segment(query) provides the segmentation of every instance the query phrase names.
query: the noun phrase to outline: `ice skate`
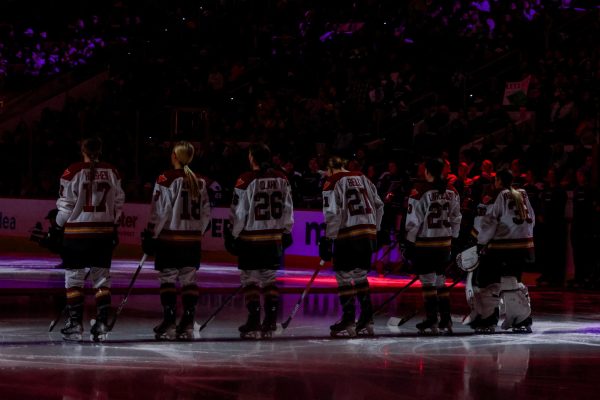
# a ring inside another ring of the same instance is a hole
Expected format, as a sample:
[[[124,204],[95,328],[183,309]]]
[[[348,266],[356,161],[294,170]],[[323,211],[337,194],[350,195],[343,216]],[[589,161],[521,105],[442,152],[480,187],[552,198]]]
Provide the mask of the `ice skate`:
[[[420,335],[436,335],[439,333],[438,326],[438,306],[437,289],[429,287],[423,287],[423,296],[425,308],[425,320],[415,325]]]
[[[64,328],[61,329],[61,334],[63,335],[63,339],[67,341],[82,341],[83,327],[82,323],[83,313],[83,307],[82,303],[77,305],[71,305],[67,306],[68,317],[65,324]]]
[[[495,333],[495,329],[497,325],[498,321],[498,313],[497,309],[493,314],[486,318],[482,318],[478,315],[475,320],[469,324],[473,328],[476,334],[491,334]]]
[[[352,320],[341,319],[342,320],[330,326],[330,333],[331,337],[348,337],[352,338],[357,336],[356,323]]]
[[[276,318],[279,305],[278,300],[271,299],[267,299],[265,302],[265,317],[261,326],[261,338],[272,338],[273,332],[277,330]]]
[[[372,318],[370,317],[364,317],[364,319],[362,315],[361,316],[356,324],[356,331],[357,335],[364,336],[374,336],[374,323]]]
[[[83,326],[81,322],[76,320],[68,319],[66,323],[64,328],[61,329],[61,333],[65,341],[81,341],[83,332]]]
[[[195,310],[190,309],[184,311],[184,314],[176,328],[176,336],[177,340],[190,341],[194,339],[194,324]]]
[[[164,314],[163,321],[153,329],[155,336],[155,340],[166,340],[171,341],[176,339],[176,327],[175,322],[176,316],[175,309],[171,307],[164,307]]]
[[[101,342],[106,340],[109,330],[106,319],[104,318],[98,317],[98,319],[94,321],[90,330],[90,339],[94,342]]]
[[[430,319],[428,318],[417,324],[416,325],[417,330],[418,328],[418,333],[421,335],[435,335],[439,334],[438,324],[437,319]]]
[[[442,316],[439,321],[438,326],[439,331],[441,334],[452,335],[453,333],[452,325],[452,321],[450,316]]]
[[[258,339],[262,337],[262,327],[258,321],[250,321],[250,318],[249,321],[239,327],[238,329],[240,333],[240,338],[245,339]]]
[[[531,330],[532,323],[532,319],[531,317],[527,317],[526,319],[519,323],[513,325],[511,330],[515,333],[526,333],[524,334],[532,333],[532,328]]]
[[[240,338],[245,339],[257,339],[261,338],[262,334],[262,327],[260,323],[260,303],[252,301],[254,302],[248,303],[247,307],[249,312],[247,320],[245,324],[241,325],[238,329],[240,333]]]

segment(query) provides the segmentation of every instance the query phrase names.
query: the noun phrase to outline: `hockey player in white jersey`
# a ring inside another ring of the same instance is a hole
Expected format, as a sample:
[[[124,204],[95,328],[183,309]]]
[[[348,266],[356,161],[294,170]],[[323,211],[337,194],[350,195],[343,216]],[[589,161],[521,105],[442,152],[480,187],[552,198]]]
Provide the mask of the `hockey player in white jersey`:
[[[449,293],[445,283],[445,270],[449,263],[451,258],[452,241],[459,237],[461,219],[459,194],[449,186],[443,176],[444,162],[439,159],[431,159],[425,162],[425,174],[426,182],[415,185],[410,195],[405,226],[406,230],[406,240],[405,257],[413,262],[420,279],[426,315],[425,320],[415,325],[420,333],[430,332],[435,334],[440,329],[448,333],[452,333],[452,326]]]
[[[510,170],[500,170],[495,177],[495,190],[478,209],[478,215],[475,219],[474,231],[479,247],[485,249],[478,268],[474,271],[473,310],[469,324],[476,332],[489,333],[494,332],[500,316],[504,316],[503,329],[512,329],[518,332],[530,332],[532,324],[530,302],[527,288],[520,281],[523,269],[534,260],[534,252],[533,231],[535,215],[525,191],[511,187],[513,178]]]
[[[81,340],[83,331],[82,323],[84,303],[85,268],[91,268],[90,275],[96,290],[95,297],[97,314],[91,332],[94,341],[104,340],[108,329],[107,321],[111,304],[111,296],[110,292],[111,282],[109,271],[111,265],[114,246],[118,243],[117,226],[122,210],[125,196],[121,186],[121,180],[116,167],[99,160],[102,149],[102,141],[98,138],[91,138],[83,141],[81,147],[83,162],[72,164],[65,171],[60,179],[60,191],[57,203],[58,212],[55,225],[51,227],[51,234],[55,236],[64,235],[61,255],[65,272],[65,281],[68,317],[65,327],[60,331],[66,340]]]
[[[279,306],[279,291],[276,285],[276,272],[280,266],[283,250],[291,244],[291,232],[293,224],[293,205],[290,185],[286,177],[282,172],[270,168],[271,153],[268,147],[262,144],[251,144],[249,148],[249,160],[252,170],[241,175],[235,185],[229,220],[231,227],[225,226],[224,235],[226,248],[233,254],[238,256],[238,266],[246,304],[249,313],[246,323],[239,327],[240,337],[247,338],[270,337],[276,329],[276,319]],[[264,318],[261,325],[261,291],[264,299]]]
[[[326,236],[320,239],[319,254],[322,260],[328,261],[333,258],[333,267],[338,285],[338,292],[343,314],[341,320],[330,326],[331,336],[348,336],[353,337],[359,334],[373,335],[373,311],[367,275],[371,267],[371,257],[376,248],[376,237],[381,225],[384,204],[378,195],[374,184],[360,172],[350,172],[344,168],[345,161],[338,157],[333,157],[328,160],[328,169],[329,175],[323,187],[323,211],[326,224]],[[355,298],[358,298],[361,310],[358,322],[355,321]]]
[[[161,323],[154,328],[156,340],[192,340],[195,314],[199,293],[197,283],[197,271],[200,266],[201,252],[201,239],[208,226],[210,219],[210,210],[209,199],[205,180],[194,173],[189,166],[194,156],[194,146],[190,143],[183,140],[174,145],[171,155],[171,162],[173,169],[163,172],[157,179],[155,184],[148,227],[143,235],[142,246],[146,254],[155,255],[155,269],[159,271],[160,297],[164,315]],[[177,310],[177,280],[181,286],[181,296],[183,307],[183,315],[176,326]]]

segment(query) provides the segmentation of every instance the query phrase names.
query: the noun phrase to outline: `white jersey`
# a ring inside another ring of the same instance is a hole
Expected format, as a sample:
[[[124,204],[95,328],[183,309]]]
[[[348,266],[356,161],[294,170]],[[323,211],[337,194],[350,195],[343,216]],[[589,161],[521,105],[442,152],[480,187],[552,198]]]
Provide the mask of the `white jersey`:
[[[121,180],[118,172],[115,167],[107,163],[99,162],[94,165],[94,178],[90,179],[92,165],[88,162],[81,162],[70,165],[64,172],[60,179],[60,185],[59,198],[57,202],[58,213],[56,219],[57,224],[65,228],[65,237],[74,238],[91,238],[111,236],[121,216],[125,195],[121,187]]]
[[[200,241],[210,221],[210,205],[205,180],[199,177],[197,179],[200,189],[200,197],[193,199],[186,182],[186,175],[183,169],[168,170],[160,175],[155,184],[153,197],[151,205],[151,212],[149,222],[149,228],[159,240],[172,242],[193,241]]]
[[[281,243],[281,233],[291,233],[294,221],[293,216],[293,203],[290,185],[285,175],[281,172],[270,169],[263,173],[257,171],[247,172],[241,175],[236,182],[230,212],[230,221],[232,225],[232,232],[233,236],[242,240],[257,243]]]
[[[533,248],[533,230],[535,222],[535,216],[526,192],[520,188],[518,191],[523,197],[526,214],[524,219],[519,217],[515,202],[510,190],[506,189],[499,192],[492,198],[487,199],[488,201],[478,207],[478,214],[475,219],[474,226],[474,233],[477,238],[479,244],[488,245],[488,249],[524,249]]]
[[[448,188],[442,192],[429,183],[421,183],[414,187],[409,198],[405,225],[406,231],[406,239],[418,247],[444,249],[449,249],[451,245],[451,239],[459,237],[462,216],[460,212],[460,201],[458,193],[454,189]]]
[[[361,173],[344,171],[333,174],[326,180],[323,190],[323,209],[326,225],[326,237],[333,239],[350,239],[367,238],[375,240],[377,232],[380,228],[383,212],[383,203],[378,194],[375,185]]]

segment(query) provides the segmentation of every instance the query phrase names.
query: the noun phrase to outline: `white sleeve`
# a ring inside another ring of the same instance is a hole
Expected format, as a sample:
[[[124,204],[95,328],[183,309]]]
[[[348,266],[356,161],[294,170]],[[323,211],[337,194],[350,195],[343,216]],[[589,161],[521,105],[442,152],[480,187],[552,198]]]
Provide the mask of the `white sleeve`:
[[[208,226],[211,219],[211,210],[209,197],[205,180],[200,180],[201,188],[200,198],[201,200],[201,232],[204,234]]]
[[[333,239],[337,237],[341,224],[341,200],[337,190],[338,186],[337,183],[332,190],[323,191],[323,208],[324,218],[326,225],[326,237]]]
[[[479,222],[479,230],[477,238],[479,244],[485,245],[495,236],[496,230],[500,219],[502,215],[502,210],[504,206],[503,201],[504,203],[503,196],[497,196],[496,200],[492,205],[488,206],[485,215],[481,216]]]
[[[374,206],[376,225],[377,230],[379,231],[381,227],[381,222],[383,217],[384,209],[384,204],[377,192],[375,185],[369,180],[365,176],[365,181],[367,182],[371,195],[372,199],[372,203]]]
[[[73,180],[60,179],[60,184],[59,197],[56,203],[58,211],[56,218],[56,222],[59,226],[64,227],[72,213],[76,203],[77,197],[74,192],[73,186],[75,186]]]
[[[293,226],[294,222],[293,213],[293,199],[290,184],[286,180],[286,186],[285,184],[286,189],[284,193],[284,206],[282,219],[283,225],[283,229],[284,233],[291,233]]]
[[[233,236],[237,238],[244,229],[246,224],[248,214],[249,206],[249,200],[247,196],[247,191],[239,188],[234,188],[233,198],[230,210],[230,221],[232,224],[232,232]]]
[[[117,224],[123,212],[123,206],[125,202],[125,193],[121,185],[121,179],[117,176],[114,183],[115,194],[114,197],[114,205],[115,209],[114,210],[115,214],[114,219],[114,223]]]
[[[423,202],[414,198],[410,197],[408,201],[408,207],[405,226],[406,230],[406,239],[412,243],[416,242],[417,236],[424,221],[425,213]]]
[[[457,239],[460,233],[460,229],[462,217],[460,210],[460,196],[457,194],[455,194],[454,200],[450,202],[449,223],[451,224],[452,232],[452,237]]]
[[[149,229],[153,231],[154,237],[158,237],[162,228],[171,217],[173,207],[172,203],[170,190],[159,184],[155,184],[153,197],[151,205],[151,211],[148,226],[149,224]]]

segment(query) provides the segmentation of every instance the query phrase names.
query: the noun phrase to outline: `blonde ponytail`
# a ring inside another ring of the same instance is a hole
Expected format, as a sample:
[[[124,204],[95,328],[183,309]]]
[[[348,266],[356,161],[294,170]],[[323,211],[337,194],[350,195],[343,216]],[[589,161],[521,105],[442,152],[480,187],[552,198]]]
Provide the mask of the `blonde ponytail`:
[[[516,212],[517,216],[520,220],[526,220],[528,217],[528,215],[524,200],[522,193],[512,187],[509,188],[512,197],[515,203]]]
[[[194,154],[194,148],[192,144],[186,141],[181,141],[175,144],[173,151],[177,159],[182,166],[185,174],[186,175],[185,180],[186,185],[190,192],[192,199],[197,199],[200,197],[201,187],[195,174],[188,165],[193,160]]]

